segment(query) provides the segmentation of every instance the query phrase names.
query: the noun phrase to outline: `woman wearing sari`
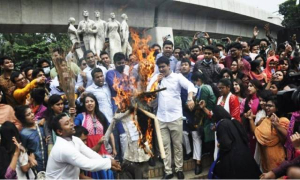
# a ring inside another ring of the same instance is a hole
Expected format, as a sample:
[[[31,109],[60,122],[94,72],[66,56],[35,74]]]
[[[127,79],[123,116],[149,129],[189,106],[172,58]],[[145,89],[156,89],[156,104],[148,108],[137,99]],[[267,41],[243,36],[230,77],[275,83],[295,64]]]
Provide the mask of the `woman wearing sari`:
[[[94,95],[90,93],[89,93],[84,96],[83,100],[84,108],[84,112],[77,115],[74,121],[75,125],[77,126],[81,126],[85,127],[88,131],[87,142],[87,146],[91,148],[92,148],[97,145],[104,135],[107,129],[109,124],[106,118],[102,112],[99,109],[98,101]],[[111,170],[100,170],[102,171],[94,172],[87,172],[87,176],[91,177],[94,179],[114,179],[113,174]],[[103,156],[108,156],[110,155],[107,151],[104,145],[103,143],[98,153]],[[112,137],[112,133],[110,137],[111,139],[113,150],[113,154],[115,155],[116,153],[113,136]]]
[[[286,156],[285,154],[285,150],[283,145],[286,139],[288,126],[289,126],[289,120],[286,118],[278,118],[276,114],[277,110],[277,101],[276,97],[272,97],[267,101],[266,105],[266,117],[256,124],[258,125],[255,127],[254,120],[254,116],[251,115],[249,118],[251,129],[254,133],[259,144],[260,153],[261,161],[261,165],[263,172],[267,172],[275,168],[284,161]]]

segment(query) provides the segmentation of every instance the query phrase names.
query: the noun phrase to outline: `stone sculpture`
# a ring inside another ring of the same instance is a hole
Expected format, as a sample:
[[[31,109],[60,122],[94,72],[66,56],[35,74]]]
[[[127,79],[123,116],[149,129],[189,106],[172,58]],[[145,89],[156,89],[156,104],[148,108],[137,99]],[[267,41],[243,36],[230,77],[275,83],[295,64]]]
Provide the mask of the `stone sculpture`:
[[[89,19],[89,12],[86,10],[84,10],[83,13],[84,20],[80,21],[78,26],[77,33],[83,35],[83,40],[85,47],[86,50],[90,50],[95,53],[96,53],[95,46],[95,36],[96,32],[94,31],[95,29],[95,23],[94,21]]]
[[[122,52],[121,44],[120,31],[120,23],[115,19],[115,15],[116,14],[112,13],[110,15],[111,20],[107,23],[107,36],[109,39],[109,47],[111,60],[113,61],[113,57],[115,53],[120,52]]]
[[[80,39],[78,35],[77,30],[74,25],[75,25],[75,18],[71,17],[69,19],[68,34],[71,41],[73,45],[76,43],[78,43],[79,47],[80,47]],[[78,48],[77,47],[76,52],[78,57],[80,60],[83,56],[83,52],[81,48]]]
[[[95,33],[95,37],[96,35],[95,40],[96,43],[95,47],[97,55],[100,55],[101,50],[102,51],[105,40],[106,34],[106,22],[102,20],[101,20],[100,16],[100,12],[99,11],[95,11],[95,19],[96,17],[95,24],[95,30],[93,30]]]
[[[128,55],[132,53],[132,48],[129,43],[128,41],[129,37],[129,27],[127,23],[128,18],[126,14],[122,14],[121,17],[122,18],[120,34],[121,38],[122,46],[122,51],[128,58]]]

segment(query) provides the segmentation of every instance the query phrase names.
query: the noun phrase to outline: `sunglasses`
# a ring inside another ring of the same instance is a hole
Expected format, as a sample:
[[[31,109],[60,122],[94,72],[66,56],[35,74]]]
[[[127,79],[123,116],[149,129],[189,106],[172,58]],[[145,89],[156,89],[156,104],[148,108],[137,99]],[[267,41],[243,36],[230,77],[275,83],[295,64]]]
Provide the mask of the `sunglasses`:
[[[88,64],[86,63],[82,63],[83,66],[86,66]]]

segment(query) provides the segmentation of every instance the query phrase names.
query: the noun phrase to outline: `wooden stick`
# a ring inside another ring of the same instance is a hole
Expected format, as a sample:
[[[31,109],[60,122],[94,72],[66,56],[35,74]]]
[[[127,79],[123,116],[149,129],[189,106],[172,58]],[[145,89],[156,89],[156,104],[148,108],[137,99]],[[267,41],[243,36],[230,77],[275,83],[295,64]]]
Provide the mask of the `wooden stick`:
[[[141,111],[146,115],[151,118],[154,119],[155,128],[157,136],[158,143],[161,155],[161,158],[164,159],[166,158],[165,152],[164,148],[161,134],[160,127],[157,117],[153,114],[147,111],[140,108],[137,108]]]
[[[104,136],[105,136],[105,141],[107,141],[107,143],[110,137],[111,132],[112,134],[113,128],[114,128],[116,123],[126,116],[130,114],[130,110],[127,110],[124,114],[120,115],[115,113],[115,114],[110,125],[109,126]]]
[[[149,91],[140,93],[139,96],[148,95],[150,95],[158,92],[163,91],[167,89],[165,86],[164,88],[158,89],[154,91]]]

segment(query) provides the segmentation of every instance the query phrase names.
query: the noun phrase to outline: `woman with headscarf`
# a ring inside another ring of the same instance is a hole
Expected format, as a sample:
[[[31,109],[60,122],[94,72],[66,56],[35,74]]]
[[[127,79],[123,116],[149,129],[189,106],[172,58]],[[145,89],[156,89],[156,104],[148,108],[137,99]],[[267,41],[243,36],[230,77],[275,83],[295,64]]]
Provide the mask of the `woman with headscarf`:
[[[210,169],[209,175],[209,179],[213,178],[230,179],[258,179],[261,173],[258,166],[255,161],[252,155],[248,146],[248,141],[247,134],[241,123],[231,117],[229,113],[222,107],[222,106],[218,105],[213,108],[213,119],[216,123],[216,130],[219,147],[220,147],[218,157],[212,165]]]
[[[270,82],[272,78],[272,75],[275,73],[278,61],[278,59],[274,56],[269,57],[267,58],[266,69],[265,67],[264,72],[267,76],[267,82]]]

